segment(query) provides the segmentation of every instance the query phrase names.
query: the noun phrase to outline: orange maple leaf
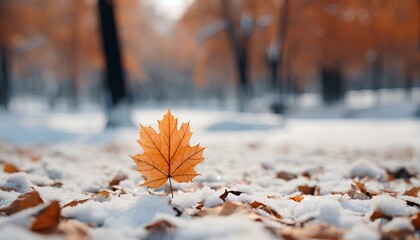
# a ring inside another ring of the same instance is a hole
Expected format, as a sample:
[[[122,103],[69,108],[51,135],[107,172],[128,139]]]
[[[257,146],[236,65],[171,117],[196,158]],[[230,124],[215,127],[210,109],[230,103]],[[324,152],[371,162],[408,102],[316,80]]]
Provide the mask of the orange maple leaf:
[[[192,135],[189,123],[183,123],[178,130],[178,119],[175,119],[169,109],[167,113],[158,124],[160,133],[157,133],[151,126],[147,127],[140,125],[141,129],[139,133],[140,137],[138,142],[145,153],[132,156],[133,161],[137,164],[137,170],[145,176],[146,180],[142,185],[153,188],[157,188],[163,185],[169,180],[171,192],[173,198],[171,179],[177,182],[189,182],[199,174],[193,169],[196,165],[204,160],[203,154],[204,148],[199,145],[190,146],[189,142]]]

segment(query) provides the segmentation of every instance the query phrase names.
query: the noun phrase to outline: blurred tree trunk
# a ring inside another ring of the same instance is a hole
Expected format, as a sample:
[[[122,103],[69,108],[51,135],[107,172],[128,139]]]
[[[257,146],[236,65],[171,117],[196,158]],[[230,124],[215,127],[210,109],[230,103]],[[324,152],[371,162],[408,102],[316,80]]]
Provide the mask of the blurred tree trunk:
[[[372,89],[375,93],[376,97],[376,103],[379,104],[380,104],[381,100],[381,96],[380,89],[382,88],[383,68],[382,58],[382,54],[381,51],[378,55],[378,56],[373,63],[372,70]]]
[[[280,10],[279,15],[279,28],[277,37],[271,42],[267,52],[267,57],[270,69],[271,75],[271,86],[274,93],[274,100],[272,104],[271,108],[274,113],[284,113],[285,109],[284,98],[284,93],[282,83],[284,82],[278,77],[281,76],[281,72],[279,75],[279,70],[281,70],[284,56],[284,44],[286,37],[287,30],[289,18],[289,6],[290,2],[289,0],[285,0]]]
[[[100,29],[102,36],[102,42],[106,65],[105,76],[106,103],[108,111],[108,121],[107,128],[112,127],[130,125],[127,103],[127,92],[125,86],[125,82],[121,59],[120,47],[119,42],[114,12],[114,7],[115,1],[111,0],[99,0],[98,4],[99,10]]]
[[[0,45],[0,75],[1,73],[0,80],[0,107],[3,107],[7,109],[9,101],[10,94],[9,89],[9,60],[7,49],[4,45]]]
[[[241,32],[235,29],[234,22],[232,14],[232,10],[229,6],[228,0],[222,0],[223,13],[226,19],[226,28],[230,42],[233,48],[236,62],[236,67],[239,78],[239,92],[238,90],[239,98],[239,111],[243,112],[248,107],[249,95],[250,94],[248,74],[248,59],[247,44],[249,36],[251,30],[247,31]]]
[[[322,99],[325,104],[332,104],[336,103],[340,101],[344,98],[344,89],[342,75],[341,70],[338,64],[327,64],[322,67],[321,73],[322,85]]]

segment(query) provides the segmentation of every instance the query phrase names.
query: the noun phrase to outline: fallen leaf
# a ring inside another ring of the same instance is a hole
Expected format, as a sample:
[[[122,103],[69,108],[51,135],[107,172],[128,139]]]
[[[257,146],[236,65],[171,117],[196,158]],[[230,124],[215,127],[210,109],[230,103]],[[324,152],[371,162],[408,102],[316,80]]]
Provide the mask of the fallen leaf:
[[[299,191],[303,193],[304,194],[310,195],[314,195],[315,191],[315,187],[311,187],[306,185],[301,185],[303,186],[299,186],[297,187]]]
[[[415,176],[409,172],[406,168],[402,167],[395,171],[393,171],[387,170],[387,177],[389,181],[391,181],[397,179],[410,179],[410,178]]]
[[[38,193],[39,192],[33,191],[32,192],[26,193],[19,196],[18,196],[16,200],[14,201],[9,205],[4,208],[0,208],[0,214],[11,215],[18,212],[28,208],[34,207],[38,205],[43,203],[43,201],[40,197]]]
[[[32,155],[34,156],[30,156],[31,161],[34,162],[38,162],[39,161],[41,157],[39,156]]]
[[[312,179],[312,176],[310,172],[306,171],[302,173],[302,176],[309,178],[307,179]]]
[[[373,212],[370,217],[370,220],[373,221],[379,218],[383,218],[389,220],[393,219],[392,218],[392,216],[389,216],[384,213],[380,211],[377,210]]]
[[[46,231],[55,229],[58,225],[59,224],[61,215],[60,214],[61,210],[58,201],[52,201],[49,206],[42,210],[38,215],[33,223],[31,227],[31,230],[37,232]]]
[[[373,196],[375,196],[379,194],[379,193],[372,191],[368,190],[364,185],[364,184],[360,182],[353,179],[353,181],[356,187],[360,189],[360,191],[368,197],[371,198]]]
[[[144,239],[163,239],[167,238],[167,235],[171,233],[175,230],[176,227],[170,222],[166,220],[159,220],[146,226],[145,228],[149,233],[147,237]]]
[[[419,230],[420,230],[420,212],[417,213],[417,214],[411,217],[411,222],[414,227],[416,231]]]
[[[3,191],[8,192],[13,191],[17,191],[17,189],[8,187],[0,186],[0,190]]]
[[[165,229],[174,227],[174,225],[168,221],[164,220],[159,220],[155,222],[146,226],[145,229],[149,231],[151,231]]]
[[[254,201],[250,203],[250,206],[253,208],[260,209],[266,212],[270,215],[278,219],[282,219],[281,215],[276,212],[278,211],[276,211],[270,207],[265,204],[264,204],[260,202]]]
[[[229,216],[233,214],[242,214],[246,215],[253,220],[261,219],[261,216],[258,215],[254,212],[249,204],[245,204],[237,202],[224,202],[222,205],[208,209],[204,209],[197,212],[197,216]]]
[[[116,175],[110,182],[109,185],[109,189],[110,189],[114,191],[116,190],[115,186],[119,185],[119,183],[127,178],[125,175],[124,175],[118,174],[120,175]]]
[[[192,135],[189,124],[184,122],[178,130],[178,121],[171,113],[169,109],[167,113],[158,123],[160,132],[159,135],[151,126],[147,127],[141,125],[139,144],[144,151],[144,154],[138,154],[132,157],[133,161],[137,164],[137,169],[145,178],[145,182],[141,185],[153,188],[157,188],[163,185],[169,180],[172,195],[173,196],[171,179],[177,182],[189,182],[199,174],[194,169],[195,166],[204,160],[203,155],[204,148],[199,145],[190,146],[189,142]]]
[[[414,235],[412,230],[408,229],[401,229],[397,231],[392,231],[383,233],[381,237],[381,239],[398,240],[398,239],[411,240],[415,240]]]
[[[100,190],[100,191],[92,196],[92,199],[98,201],[102,202],[103,201],[107,200],[110,196],[110,193],[106,190]]]
[[[124,195],[128,193],[122,188],[118,194],[119,198],[121,195]]]
[[[285,227],[280,230],[279,235],[283,237],[283,238],[287,240],[308,239],[341,239],[342,235],[343,235],[343,231],[340,230],[333,226],[322,224],[318,224],[314,225],[311,225],[300,228],[292,227]]]
[[[172,206],[173,210],[176,212],[176,216],[178,217],[181,216],[184,210],[179,206]]]
[[[238,196],[244,192],[239,191],[235,191],[233,190],[227,191],[225,188],[225,192],[219,196],[220,199],[224,201],[225,201],[225,200],[228,195],[228,194],[232,194]]]
[[[90,199],[83,199],[81,200],[73,200],[70,202],[64,205],[63,208],[69,207],[73,207],[81,203],[83,203],[89,200]]]
[[[7,173],[16,173],[21,171],[14,165],[9,163],[5,163],[4,166],[3,171]]]
[[[109,196],[110,198],[110,194],[109,192],[105,190],[102,190],[97,193],[95,193],[92,197],[84,199],[78,200],[73,200],[70,202],[64,205],[63,208],[69,207],[73,207],[78,205],[79,204],[86,202],[92,199],[93,200],[100,201],[100,202],[108,200]]]
[[[417,198],[418,194],[420,190],[420,187],[413,187],[404,192],[404,195],[411,196]]]
[[[289,172],[284,171],[280,171],[276,173],[276,177],[280,179],[284,179],[284,180],[288,181],[297,177],[297,175]]]
[[[301,202],[304,198],[304,197],[298,195],[291,197],[288,199],[296,201],[297,202]]]
[[[197,210],[201,210],[204,206],[204,202],[199,202],[197,206],[196,207]]]
[[[72,240],[83,240],[88,239],[88,235],[89,227],[88,225],[75,220],[69,220],[67,221],[61,221],[57,227],[58,233],[65,236],[65,239]]]
[[[58,188],[62,187],[63,183],[58,181],[56,181],[49,186],[54,187]]]

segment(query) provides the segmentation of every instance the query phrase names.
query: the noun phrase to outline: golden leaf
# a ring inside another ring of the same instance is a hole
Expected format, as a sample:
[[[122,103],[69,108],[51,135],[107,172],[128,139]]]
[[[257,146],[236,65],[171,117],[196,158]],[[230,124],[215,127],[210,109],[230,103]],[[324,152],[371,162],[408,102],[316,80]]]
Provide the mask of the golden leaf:
[[[178,121],[171,113],[169,109],[167,113],[158,124],[160,133],[157,133],[151,126],[147,127],[141,125],[139,144],[145,153],[135,155],[132,158],[137,165],[137,170],[145,176],[146,180],[142,185],[153,188],[157,188],[165,184],[168,179],[171,184],[171,179],[177,182],[189,182],[199,174],[193,169],[196,165],[204,160],[203,155],[204,148],[199,145],[190,146],[189,142],[192,135],[189,123],[183,123],[178,130]]]

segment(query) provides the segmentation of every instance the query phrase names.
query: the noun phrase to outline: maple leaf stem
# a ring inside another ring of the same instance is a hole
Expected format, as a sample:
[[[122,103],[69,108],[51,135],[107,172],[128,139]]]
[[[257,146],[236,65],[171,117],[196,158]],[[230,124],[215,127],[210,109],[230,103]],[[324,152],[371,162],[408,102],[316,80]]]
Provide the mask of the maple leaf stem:
[[[171,194],[171,198],[173,199],[173,192],[171,179],[172,178],[168,177],[169,181]]]

